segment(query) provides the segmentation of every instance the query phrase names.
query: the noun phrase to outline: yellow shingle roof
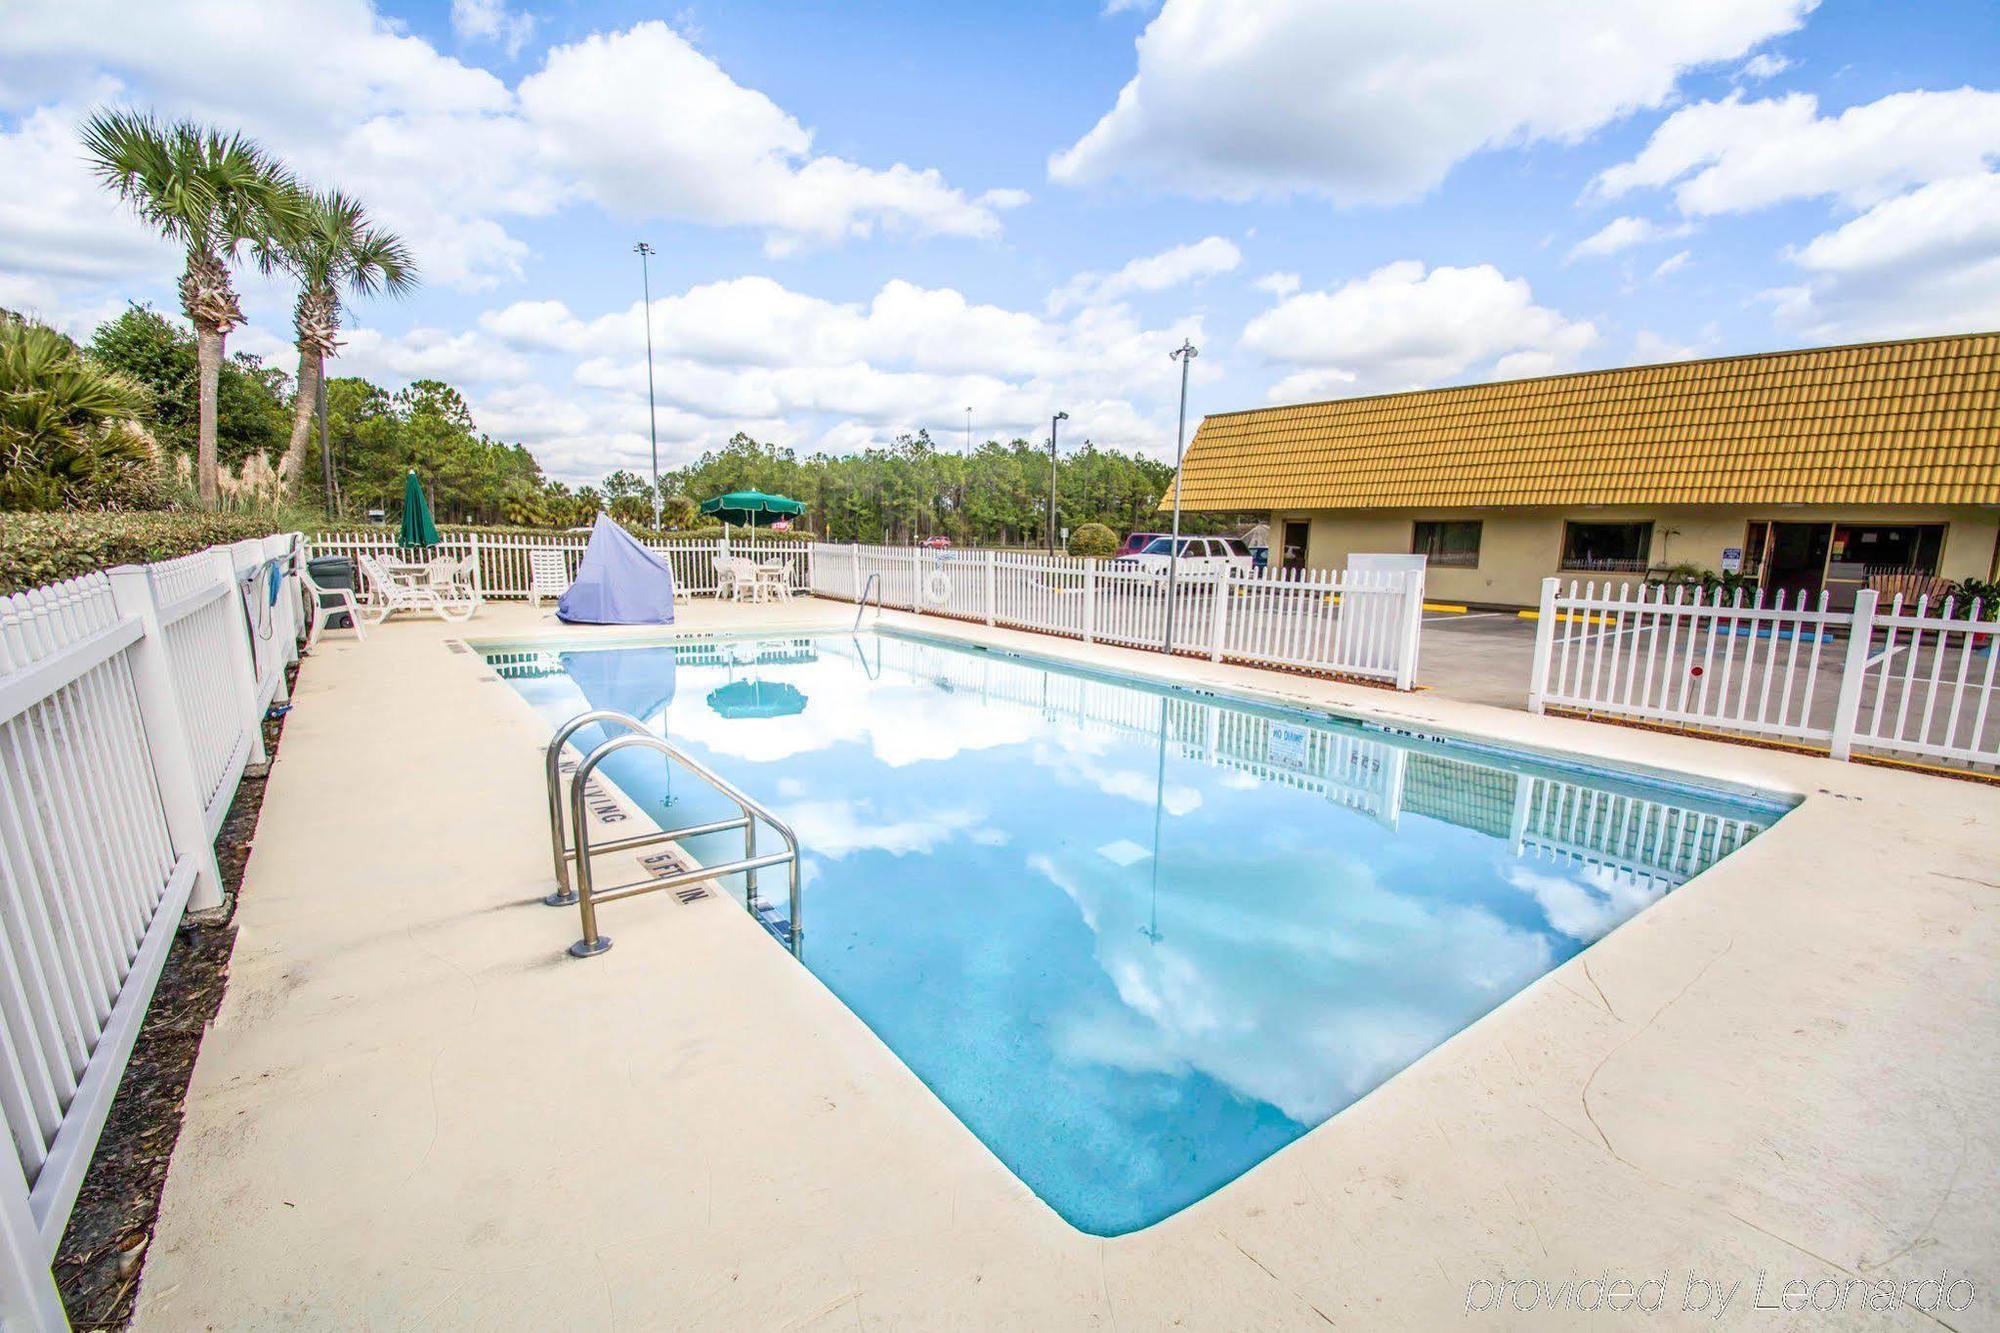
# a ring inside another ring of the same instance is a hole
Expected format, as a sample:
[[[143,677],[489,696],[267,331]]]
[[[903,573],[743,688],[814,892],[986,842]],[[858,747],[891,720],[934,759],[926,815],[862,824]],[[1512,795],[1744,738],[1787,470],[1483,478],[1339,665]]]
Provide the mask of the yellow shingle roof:
[[[1205,418],[1183,462],[1186,509],[1229,510],[1672,504],[2000,504],[2000,334],[1984,333],[1703,360],[1244,411]]]

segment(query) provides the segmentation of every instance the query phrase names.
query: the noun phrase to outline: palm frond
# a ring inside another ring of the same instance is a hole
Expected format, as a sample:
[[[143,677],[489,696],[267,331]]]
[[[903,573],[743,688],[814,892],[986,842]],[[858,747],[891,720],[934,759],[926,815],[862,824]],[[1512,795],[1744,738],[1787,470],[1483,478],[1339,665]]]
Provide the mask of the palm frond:
[[[249,138],[185,120],[166,125],[151,114],[127,109],[108,109],[91,115],[82,132],[84,146],[98,177],[141,217],[171,239],[207,256],[227,260],[241,247],[296,217],[298,185],[278,162]]]

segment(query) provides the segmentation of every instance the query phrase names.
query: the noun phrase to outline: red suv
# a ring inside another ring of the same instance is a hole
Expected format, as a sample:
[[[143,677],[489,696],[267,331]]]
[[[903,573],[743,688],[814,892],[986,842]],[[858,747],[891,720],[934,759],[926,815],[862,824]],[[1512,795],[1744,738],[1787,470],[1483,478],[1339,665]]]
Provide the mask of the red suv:
[[[1114,558],[1135,555],[1142,551],[1154,540],[1170,536],[1172,534],[1152,532],[1135,532],[1128,535]]]

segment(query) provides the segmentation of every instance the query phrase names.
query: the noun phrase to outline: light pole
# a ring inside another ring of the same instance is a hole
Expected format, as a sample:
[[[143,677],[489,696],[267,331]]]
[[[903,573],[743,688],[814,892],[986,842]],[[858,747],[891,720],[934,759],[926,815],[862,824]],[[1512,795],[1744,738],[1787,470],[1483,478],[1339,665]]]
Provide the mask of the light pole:
[[[1199,352],[1190,340],[1184,339],[1183,345],[1169,354],[1171,358],[1180,361],[1182,373],[1173,488],[1172,533],[1169,556],[1169,595],[1166,609],[1164,651],[1170,654],[1173,650],[1177,591],[1177,568],[1180,549],[1181,471],[1184,440],[1189,366]],[[1217,595],[1226,595],[1226,577],[1219,577]]]
[[[642,259],[642,289],[644,296],[645,326],[652,481],[651,488],[654,532],[660,531],[662,514],[658,462],[656,412],[654,400],[654,390],[649,271],[649,257],[657,251],[642,239],[632,248]]]
[[[1056,497],[1057,477],[1057,423],[1068,418],[1067,411],[1057,411],[1052,418],[1050,442],[1051,474],[1048,504],[1047,535],[1048,554],[1055,555],[1057,501]]]
[[[968,457],[972,451],[973,427],[973,408],[969,405],[966,409],[966,446]]]

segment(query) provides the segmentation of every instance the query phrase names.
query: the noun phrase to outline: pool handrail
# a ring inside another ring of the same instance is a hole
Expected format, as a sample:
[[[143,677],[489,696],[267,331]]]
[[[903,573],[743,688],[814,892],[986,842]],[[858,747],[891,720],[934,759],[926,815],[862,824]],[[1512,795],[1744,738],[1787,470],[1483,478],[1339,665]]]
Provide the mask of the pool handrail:
[[[858,631],[865,612],[869,589],[874,589],[878,618],[878,624],[884,609],[883,602],[881,572],[875,571],[869,573],[857,598],[857,611],[853,626],[854,631]]]
[[[563,749],[575,732],[594,722],[619,725],[629,732],[646,732],[644,724],[628,714],[611,709],[592,709],[574,716],[559,727],[546,747],[545,770],[552,850],[557,890],[542,900],[548,906],[568,906],[578,901],[570,882],[568,863],[573,855],[563,824],[563,813],[560,789],[560,757]],[[599,850],[613,850],[608,844]]]
[[[579,764],[570,793],[571,817],[576,830],[575,889],[583,935],[568,951],[578,958],[597,956],[610,948],[611,940],[597,931],[596,904],[681,887],[739,872],[745,876],[745,907],[754,917],[758,915],[757,870],[787,864],[790,917],[787,946],[795,956],[800,953],[803,931],[801,917],[801,873],[798,840],[791,827],[750,796],[660,736],[645,732],[615,737],[596,748]],[[736,805],[742,817],[665,831],[592,847],[586,813],[586,785],[593,771],[612,754],[637,747],[652,750],[681,765]],[[591,860],[597,853],[740,827],[745,831],[745,854],[741,860],[703,866],[599,890],[595,889]],[[784,851],[759,855],[756,850],[756,822],[768,824],[786,844]]]

